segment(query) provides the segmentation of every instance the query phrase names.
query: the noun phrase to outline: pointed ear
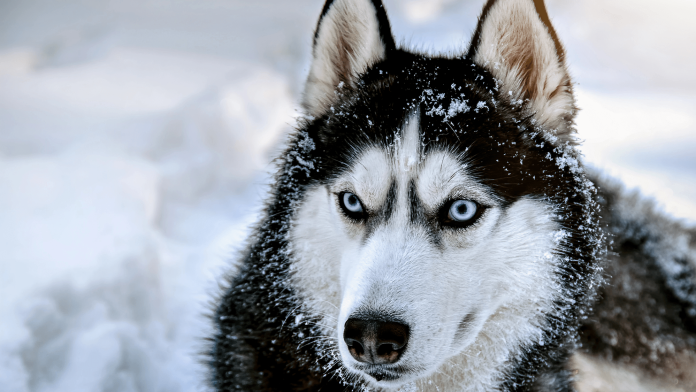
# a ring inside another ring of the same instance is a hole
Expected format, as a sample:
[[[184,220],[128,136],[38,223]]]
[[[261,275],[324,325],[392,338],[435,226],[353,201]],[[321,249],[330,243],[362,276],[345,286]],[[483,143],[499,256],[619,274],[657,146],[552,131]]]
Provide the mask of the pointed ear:
[[[512,93],[512,101],[522,100],[527,102],[528,108],[536,121],[559,138],[561,142],[574,142],[573,131],[573,120],[576,110],[572,89],[572,84],[564,62],[564,51],[548,18],[543,0],[489,0],[485,5],[469,49],[467,57],[488,70],[502,83],[502,93],[507,94]]]
[[[336,98],[336,90],[340,83],[353,86],[359,76],[376,63],[386,58],[387,54],[396,48],[385,10],[380,0],[326,0],[315,34],[313,50],[313,60],[304,93],[303,106],[311,116],[319,116],[329,108]]]

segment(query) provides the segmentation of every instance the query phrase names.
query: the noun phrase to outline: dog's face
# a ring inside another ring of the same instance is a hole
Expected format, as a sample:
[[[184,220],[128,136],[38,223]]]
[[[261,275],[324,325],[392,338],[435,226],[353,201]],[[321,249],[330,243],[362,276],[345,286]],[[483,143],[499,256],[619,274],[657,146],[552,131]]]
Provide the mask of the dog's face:
[[[545,314],[561,291],[558,277],[560,244],[566,236],[550,196],[561,178],[554,178],[558,163],[548,152],[570,140],[568,119],[573,108],[567,77],[550,35],[528,53],[538,65],[546,61],[554,67],[527,72],[509,61],[516,49],[500,33],[500,26],[513,21],[532,34],[544,26],[531,3],[500,0],[487,7],[467,59],[431,58],[395,50],[383,9],[370,0],[339,0],[327,3],[315,39],[315,59],[308,82],[305,105],[315,119],[310,127],[316,134],[317,149],[322,151],[321,179],[308,186],[290,231],[293,284],[340,353],[342,363],[351,373],[378,387],[392,388],[428,376],[453,357],[495,365],[511,354],[506,348],[541,336],[538,328],[544,321]],[[552,48],[555,61],[533,58],[537,51],[548,57]],[[480,45],[494,45],[509,45],[502,52]],[[512,21],[502,17],[509,12],[516,16]]]
[[[424,376],[475,342],[487,321],[504,307],[537,314],[537,308],[547,308],[553,292],[557,292],[552,254],[559,231],[550,206],[543,201],[523,197],[509,204],[478,179],[467,163],[467,155],[437,147],[424,155],[421,145],[418,112],[404,118],[402,138],[391,146],[373,146],[360,152],[349,168],[334,179],[309,191],[295,222],[293,243],[298,260],[295,268],[298,285],[309,292],[335,335],[344,364],[350,369],[368,375],[383,386],[397,385]]]

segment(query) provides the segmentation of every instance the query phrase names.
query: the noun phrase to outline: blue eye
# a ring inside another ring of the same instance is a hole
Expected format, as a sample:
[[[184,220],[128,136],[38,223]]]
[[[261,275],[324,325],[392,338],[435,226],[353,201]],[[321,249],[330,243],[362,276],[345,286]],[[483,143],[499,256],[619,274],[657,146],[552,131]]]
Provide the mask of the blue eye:
[[[363,208],[361,203],[358,197],[354,194],[349,192],[345,192],[342,197],[343,205],[348,211],[355,213],[359,213],[363,212]]]
[[[475,223],[482,215],[487,207],[479,205],[477,202],[469,200],[459,199],[457,200],[451,200],[443,205],[438,214],[439,216],[440,224],[445,227],[465,228]]]
[[[466,222],[472,219],[476,216],[477,210],[477,205],[475,202],[468,200],[455,200],[451,205],[448,212],[448,218],[452,221],[461,223]]]
[[[357,220],[361,220],[365,218],[365,211],[363,206],[360,200],[354,193],[348,192],[344,192],[338,195],[339,203],[345,215],[353,219]]]

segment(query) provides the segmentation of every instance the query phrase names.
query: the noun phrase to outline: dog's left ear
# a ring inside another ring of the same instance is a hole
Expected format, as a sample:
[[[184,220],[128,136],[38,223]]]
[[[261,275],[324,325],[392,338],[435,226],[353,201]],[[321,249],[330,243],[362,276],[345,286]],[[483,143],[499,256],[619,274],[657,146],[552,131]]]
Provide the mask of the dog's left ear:
[[[315,34],[313,49],[313,60],[304,93],[303,106],[311,116],[319,116],[329,109],[336,98],[336,90],[340,84],[353,85],[359,76],[370,67],[385,58],[389,52],[396,48],[386,13],[381,0],[326,0]]]
[[[564,51],[549,20],[543,0],[489,0],[484,7],[467,56],[477,64],[489,70],[501,83],[504,95],[510,94],[513,101],[523,100],[536,121],[558,138],[560,142],[574,142],[573,131],[573,120],[576,110],[571,81],[564,62]]]

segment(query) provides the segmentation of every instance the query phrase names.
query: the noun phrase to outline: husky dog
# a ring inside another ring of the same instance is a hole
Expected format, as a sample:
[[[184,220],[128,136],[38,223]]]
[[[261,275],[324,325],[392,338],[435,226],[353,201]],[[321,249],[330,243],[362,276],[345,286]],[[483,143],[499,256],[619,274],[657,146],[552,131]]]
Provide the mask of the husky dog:
[[[439,56],[411,52],[396,45],[381,0],[327,0],[314,36],[313,59],[302,104],[307,112],[280,159],[276,181],[263,216],[239,265],[217,301],[209,360],[212,387],[219,391],[544,391],[602,390],[689,390],[694,387],[696,312],[694,234],[658,215],[651,207],[608,182],[587,174],[581,162],[574,133],[575,102],[563,51],[541,0],[490,0],[485,6],[466,54]]]

